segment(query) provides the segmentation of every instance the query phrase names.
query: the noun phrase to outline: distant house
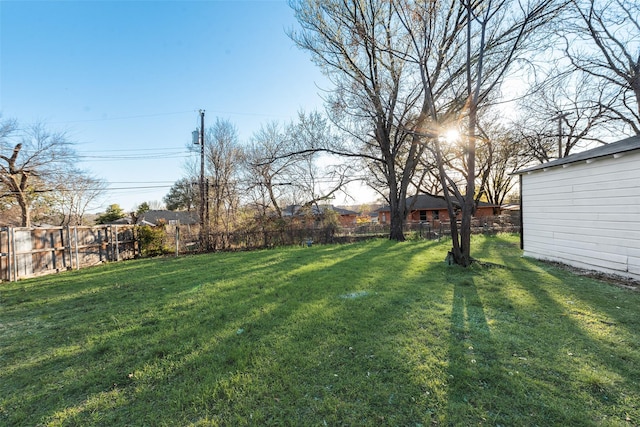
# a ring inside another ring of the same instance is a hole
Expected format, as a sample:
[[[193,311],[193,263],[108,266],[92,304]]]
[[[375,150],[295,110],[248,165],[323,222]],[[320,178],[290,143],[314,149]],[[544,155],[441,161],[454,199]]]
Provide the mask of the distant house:
[[[133,221],[132,220],[130,217],[123,217],[116,220],[109,222],[108,222],[104,224],[115,225],[131,225]]]
[[[521,190],[521,242],[525,256],[564,263],[569,265],[640,279],[640,136],[636,136],[519,171]]]
[[[140,215],[136,224],[153,226],[160,225],[192,225],[199,224],[199,216],[196,212],[184,211],[154,210],[150,210]]]
[[[332,210],[338,214],[340,226],[345,227],[352,227],[356,225],[357,218],[359,214],[357,212],[329,205],[311,205],[308,212],[319,221],[327,210]],[[289,205],[282,210],[283,217],[294,218],[303,218],[307,213],[302,205]]]
[[[339,217],[340,225],[343,227],[354,227],[357,223],[357,219],[360,213],[342,208],[332,206],[331,208],[338,213]]]
[[[443,196],[436,196],[429,194],[422,194],[410,197],[406,199],[407,206],[410,211],[407,217],[407,222],[428,222],[435,225],[439,225],[443,221],[449,221],[450,219],[447,207],[447,203]],[[475,217],[487,217],[499,214],[499,206],[483,202],[479,202],[475,215]],[[377,210],[379,223],[385,224],[390,222],[390,207],[387,205]]]

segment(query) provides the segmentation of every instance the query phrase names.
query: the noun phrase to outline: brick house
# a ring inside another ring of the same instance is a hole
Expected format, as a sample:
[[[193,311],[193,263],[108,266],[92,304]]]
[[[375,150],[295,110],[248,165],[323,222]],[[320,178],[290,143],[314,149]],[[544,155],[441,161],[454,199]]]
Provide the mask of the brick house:
[[[420,195],[409,197],[406,201],[409,211],[407,218],[407,223],[423,223],[428,222],[435,226],[439,226],[441,222],[448,222],[450,219],[446,201],[443,196],[436,196],[429,194],[420,194]],[[474,218],[479,218],[497,215],[501,212],[499,206],[483,202],[479,202]],[[386,224],[390,222],[390,207],[387,205],[377,210],[378,214],[378,222],[381,224]],[[457,219],[461,219],[459,215]]]

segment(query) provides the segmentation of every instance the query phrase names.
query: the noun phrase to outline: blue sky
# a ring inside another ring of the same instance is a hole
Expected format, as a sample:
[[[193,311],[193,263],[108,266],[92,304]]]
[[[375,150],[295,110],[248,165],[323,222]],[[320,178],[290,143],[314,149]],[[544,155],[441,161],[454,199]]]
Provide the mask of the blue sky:
[[[128,211],[145,201],[160,201],[173,182],[185,175],[184,164],[189,154],[185,147],[191,142],[191,133],[199,124],[199,109],[205,109],[205,127],[218,117],[230,120],[237,127],[242,141],[246,141],[261,125],[273,120],[286,122],[294,118],[298,110],[322,109],[321,91],[329,85],[307,53],[298,49],[285,33],[297,24],[286,0],[237,1],[58,1],[0,0],[0,112],[3,118],[16,118],[22,125],[42,121],[52,130],[66,130],[82,159],[80,167],[109,182],[111,187],[100,209],[115,202]]]

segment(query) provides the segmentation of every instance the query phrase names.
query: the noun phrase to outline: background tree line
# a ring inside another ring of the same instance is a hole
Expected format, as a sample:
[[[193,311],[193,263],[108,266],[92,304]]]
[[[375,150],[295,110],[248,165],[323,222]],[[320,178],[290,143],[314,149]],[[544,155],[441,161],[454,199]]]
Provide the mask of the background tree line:
[[[205,131],[207,192],[212,231],[221,232],[256,224],[255,217],[283,217],[287,205],[309,206],[327,202],[354,180],[365,180],[392,209],[390,239],[403,240],[403,225],[410,208],[405,202],[409,196],[423,191],[445,196],[451,217],[460,216],[461,222],[452,221],[453,259],[464,266],[473,260],[469,251],[470,221],[479,200],[502,205],[516,184],[509,174],[529,164],[548,161],[586,147],[640,133],[640,6],[632,0],[437,0],[290,0],[290,5],[300,25],[288,32],[294,44],[307,51],[332,83],[325,91],[325,112],[300,113],[291,123],[267,122],[245,142],[239,141],[237,129],[228,120],[218,119]],[[69,192],[64,183],[74,182],[74,188],[99,189],[101,182],[86,172],[74,170],[72,146],[64,134],[48,133],[42,125],[22,131],[13,120],[3,120],[1,128],[0,210],[19,210],[23,224],[29,224],[33,211],[55,212],[60,223],[77,221],[95,195],[89,191]],[[174,184],[164,200],[169,209],[194,209],[199,204],[198,163],[185,165],[185,177]]]

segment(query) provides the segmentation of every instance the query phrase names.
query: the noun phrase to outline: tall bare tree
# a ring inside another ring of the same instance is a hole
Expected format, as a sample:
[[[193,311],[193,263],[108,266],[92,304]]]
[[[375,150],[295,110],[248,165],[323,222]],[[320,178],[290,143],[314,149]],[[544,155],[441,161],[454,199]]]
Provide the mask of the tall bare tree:
[[[213,241],[215,250],[219,243],[224,248],[227,243],[227,238],[232,229],[234,215],[238,208],[239,200],[239,169],[243,161],[244,153],[239,144],[238,132],[235,126],[227,120],[216,118],[214,124],[205,131],[205,152],[207,181],[209,188],[207,203],[211,202],[209,209],[211,216],[210,222],[214,233],[223,237],[221,241]]]
[[[465,266],[471,264],[470,247],[471,218],[476,206],[476,163],[477,127],[479,110],[485,106],[533,40],[536,28],[554,18],[557,0],[511,0],[489,1],[455,0],[431,1],[401,0],[311,0],[290,2],[304,31],[291,34],[299,46],[311,52],[313,58],[333,81],[335,88],[327,99],[335,122],[360,143],[350,152],[368,161],[369,167],[385,178],[391,210],[391,238],[403,240],[402,227],[407,214],[406,197],[418,165],[427,147],[433,152],[451,218],[457,218],[457,207],[461,208],[461,224],[451,220],[453,243],[452,253],[454,262]],[[460,186],[447,170],[441,139],[446,127],[463,122],[467,122],[461,161],[464,185]]]
[[[451,221],[452,248],[450,261],[466,267],[473,261],[470,253],[471,219],[478,202],[476,187],[478,172],[476,165],[477,145],[483,141],[478,129],[478,118],[481,110],[489,106],[496,91],[525,52],[532,47],[537,28],[552,19],[559,7],[554,0],[534,0],[525,2],[516,0],[488,1],[456,0],[431,2],[406,1],[394,2],[407,34],[411,37],[413,50],[410,56],[418,68],[423,98],[415,132],[427,141],[435,157]],[[442,136],[444,128],[450,123],[461,123],[465,121],[461,163],[463,167],[452,171],[448,170]],[[456,219],[460,209],[460,224]],[[462,185],[457,177],[462,174]]]
[[[21,226],[28,228],[31,224],[31,205],[37,194],[50,191],[50,186],[55,181],[55,177],[65,173],[71,169],[76,157],[67,135],[63,132],[50,132],[42,123],[31,125],[21,130],[16,121],[6,120],[0,124],[0,192],[0,197],[7,198],[14,201],[19,205],[21,213]]]
[[[575,19],[570,23],[566,39],[565,52],[575,70],[591,76],[597,85],[591,90],[594,100],[598,100],[604,116],[609,120],[621,123],[628,133],[640,134],[640,4],[635,0],[571,0]]]
[[[330,199],[339,191],[344,191],[344,185],[351,181],[349,162],[331,160],[323,149],[336,145],[332,142],[333,133],[326,118],[316,112],[307,114],[300,111],[297,120],[285,126],[272,122],[263,127],[253,135],[247,157],[248,171],[248,186],[255,194],[254,201],[259,203],[263,214],[272,208],[278,217],[283,218],[283,203],[307,205],[314,205]]]
[[[353,143],[334,151],[343,155],[361,158],[385,180],[385,187],[382,193],[389,203],[391,210],[390,239],[404,240],[403,227],[408,212],[406,204],[407,192],[418,161],[424,149],[424,145],[415,143],[415,138],[405,130],[404,122],[412,119],[415,103],[419,101],[419,94],[414,79],[405,69],[410,46],[401,32],[393,1],[383,0],[290,0],[291,4],[302,30],[289,34],[298,46],[310,52],[314,61],[332,81],[334,88],[327,97],[328,112],[332,120],[348,137]]]
[[[479,176],[482,178],[478,180],[478,197],[486,199],[489,203],[499,206],[503,204],[516,185],[517,179],[511,174],[531,163],[532,159],[527,153],[525,143],[516,129],[500,125],[489,124],[485,127],[481,126],[483,138],[482,143],[478,150]]]
[[[344,159],[335,159],[336,154],[331,148],[337,146],[333,128],[329,124],[326,117],[317,112],[305,113],[300,111],[296,121],[290,123],[287,129],[288,138],[295,150],[295,162],[291,165],[289,181],[292,185],[294,203],[311,206],[326,202],[334,198],[336,193],[346,192],[345,185],[354,180],[353,175],[352,163]],[[318,147],[330,148],[325,150],[317,151]]]
[[[248,191],[253,195],[253,203],[259,206],[261,215],[266,215],[269,209],[273,209],[278,217],[282,219],[282,209],[281,202],[286,192],[286,188],[293,184],[290,181],[291,169],[296,160],[295,156],[288,155],[297,149],[292,147],[285,128],[277,122],[270,122],[261,127],[252,137],[247,152],[247,175],[246,179]]]
[[[617,100],[611,97],[608,83],[573,68],[564,55],[556,61],[551,61],[554,65],[539,73],[537,80],[531,84],[528,94],[519,100],[519,114],[515,121],[523,140],[528,143],[523,147],[525,154],[530,154],[540,162],[546,162],[559,157],[565,157],[579,149],[583,149],[594,143],[604,143],[607,137],[620,131],[620,120],[612,119],[609,112],[616,107]]]

